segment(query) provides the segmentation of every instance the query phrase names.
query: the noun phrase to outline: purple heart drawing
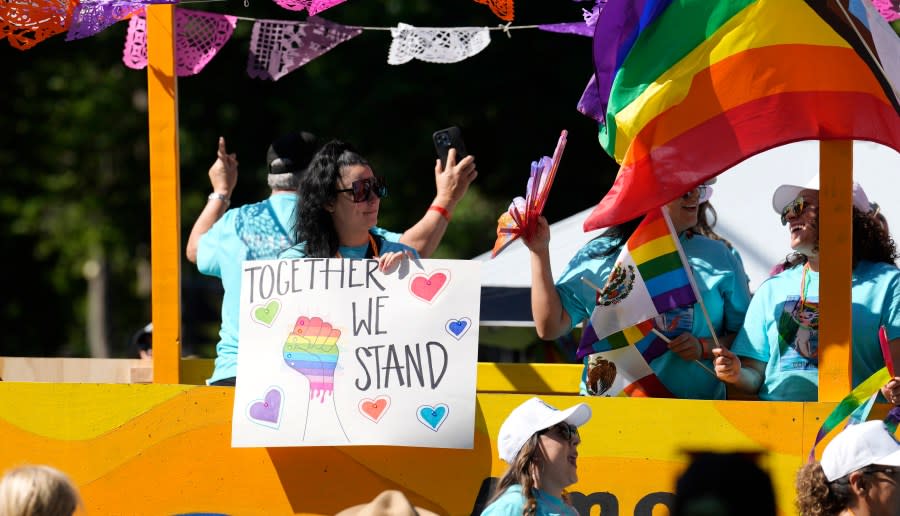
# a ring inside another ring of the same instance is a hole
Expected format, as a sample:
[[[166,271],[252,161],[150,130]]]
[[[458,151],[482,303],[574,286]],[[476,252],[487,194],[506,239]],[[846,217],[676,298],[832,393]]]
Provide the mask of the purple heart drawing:
[[[472,325],[471,319],[464,317],[459,319],[452,319],[448,320],[445,326],[446,331],[453,337],[458,340],[462,339]]]
[[[279,427],[283,396],[283,393],[279,387],[271,387],[266,393],[264,399],[260,400],[254,400],[248,407],[248,416],[254,422],[269,427],[277,429]]]

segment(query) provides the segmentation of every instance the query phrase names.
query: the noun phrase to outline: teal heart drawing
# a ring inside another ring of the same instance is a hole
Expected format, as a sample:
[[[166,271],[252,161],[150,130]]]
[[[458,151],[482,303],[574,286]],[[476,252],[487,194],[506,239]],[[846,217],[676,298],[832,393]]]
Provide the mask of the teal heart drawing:
[[[437,432],[440,427],[447,419],[449,412],[449,408],[446,404],[440,403],[433,406],[427,405],[420,406],[417,410],[417,419],[424,425],[433,431]]]
[[[265,326],[270,327],[280,311],[281,305],[280,300],[274,299],[265,304],[254,308],[252,314],[252,319],[257,322]]]

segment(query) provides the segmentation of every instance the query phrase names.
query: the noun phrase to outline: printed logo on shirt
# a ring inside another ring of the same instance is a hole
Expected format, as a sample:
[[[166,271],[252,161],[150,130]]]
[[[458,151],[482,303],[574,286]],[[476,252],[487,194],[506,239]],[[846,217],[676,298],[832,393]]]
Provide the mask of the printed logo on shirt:
[[[819,319],[818,298],[810,298],[801,304],[799,296],[789,296],[785,301],[778,323],[779,348],[780,354],[778,366],[781,371],[813,369],[818,367],[818,333]]]

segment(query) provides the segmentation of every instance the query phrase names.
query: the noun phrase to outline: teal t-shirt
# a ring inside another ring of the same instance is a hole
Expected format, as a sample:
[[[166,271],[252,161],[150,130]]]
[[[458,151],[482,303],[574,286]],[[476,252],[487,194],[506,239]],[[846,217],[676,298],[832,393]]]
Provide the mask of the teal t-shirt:
[[[720,241],[697,235],[688,236],[683,234],[680,240],[716,334],[735,333],[741,328],[750,300],[748,280],[738,253]],[[610,238],[600,237],[586,244],[572,259],[556,285],[564,308],[574,325],[590,317],[596,305],[596,291],[581,280],[582,275],[596,285],[604,285],[619,255],[619,250],[603,257],[611,245]],[[725,399],[725,385],[691,361],[682,360],[677,354],[667,351],[648,363],[659,379],[672,394],[679,398],[690,399]],[[654,325],[671,338],[688,331],[698,338],[712,338],[700,305],[676,308],[657,317]],[[584,378],[587,370],[586,356],[581,385],[581,394],[586,394]],[[703,360],[704,364],[712,370],[711,360]]]
[[[418,254],[416,250],[399,242],[401,234],[389,232],[377,227],[370,229],[371,234],[381,239],[381,243],[379,251],[380,254],[391,252],[410,251],[418,258]],[[368,250],[368,244],[364,245],[351,247],[345,246],[340,246],[339,250],[341,257],[346,258],[360,259],[365,258]],[[300,243],[282,252],[279,257],[284,259],[299,258],[303,258],[307,256],[305,253],[305,243]]]
[[[737,355],[754,359],[766,364],[764,380],[760,388],[759,397],[764,400],[797,401],[816,401],[818,393],[818,370],[819,274],[813,271],[807,271],[804,279],[803,266],[795,266],[765,281],[754,295],[743,327],[736,338],[732,349]],[[852,383],[855,387],[884,365],[878,338],[878,331],[881,325],[885,326],[890,340],[900,335],[900,270],[891,264],[860,261],[853,272],[851,292],[852,302]],[[801,290],[805,290],[804,301],[801,305]]]
[[[517,483],[507,488],[500,497],[484,509],[481,516],[522,516],[525,503],[525,497],[522,492],[522,486]],[[578,516],[578,512],[571,506],[566,504],[563,500],[538,489],[533,489],[537,504],[535,516]]]

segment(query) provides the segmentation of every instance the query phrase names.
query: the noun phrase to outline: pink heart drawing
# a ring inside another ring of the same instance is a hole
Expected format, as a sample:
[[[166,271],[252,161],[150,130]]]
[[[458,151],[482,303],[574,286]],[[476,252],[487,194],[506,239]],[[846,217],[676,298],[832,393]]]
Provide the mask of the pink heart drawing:
[[[430,303],[439,295],[449,282],[450,276],[449,270],[438,270],[428,275],[422,274],[418,274],[412,277],[409,284],[410,292],[416,297],[426,302]]]
[[[267,391],[264,399],[252,401],[248,409],[248,414],[251,419],[260,424],[276,428],[278,427],[281,413],[283,394],[281,390],[277,387],[272,387]]]
[[[358,407],[362,415],[374,422],[378,423],[384,415],[390,405],[390,398],[387,396],[379,396],[374,399],[364,398],[359,402]]]

